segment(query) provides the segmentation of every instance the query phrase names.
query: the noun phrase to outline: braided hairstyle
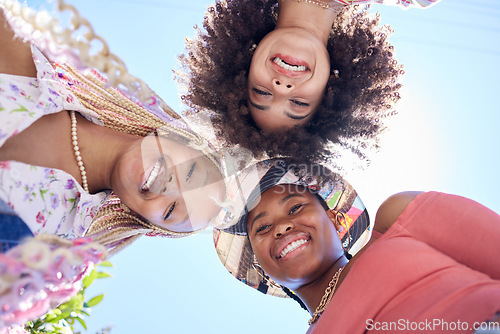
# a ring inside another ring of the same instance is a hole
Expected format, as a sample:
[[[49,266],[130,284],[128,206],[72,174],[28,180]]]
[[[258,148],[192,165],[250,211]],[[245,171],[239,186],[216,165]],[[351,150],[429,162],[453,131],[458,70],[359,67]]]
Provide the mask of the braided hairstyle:
[[[386,40],[393,31],[387,26],[379,26],[379,17],[358,6],[346,7],[338,16],[332,27],[327,46],[330,56],[331,72],[322,102],[311,121],[305,126],[291,129],[280,133],[264,131],[256,126],[249,114],[247,84],[249,70],[254,48],[276,25],[278,8],[276,0],[220,0],[208,8],[203,24],[203,29],[197,28],[196,38],[186,39],[186,52],[178,57],[182,67],[176,71],[176,78],[186,91],[181,97],[187,106],[186,115],[193,116],[201,112],[209,112],[218,137],[223,138],[227,146],[239,145],[252,151],[257,157],[300,156],[311,161],[322,161],[327,159],[326,143],[335,143],[354,152],[358,157],[363,158],[368,150],[378,147],[377,138],[384,128],[384,118],[396,114],[392,109],[395,102],[400,98],[398,92],[400,85],[396,79],[404,72],[393,56],[393,46]]]
[[[4,0],[0,7],[18,37],[29,40],[44,51],[53,62],[59,78],[83,105],[95,114],[105,127],[138,136],[146,136],[151,133],[158,135],[164,133],[175,137],[193,148],[201,150],[215,165],[220,166],[219,158],[205,140],[189,129],[181,117],[164,102],[141,80],[129,74],[122,60],[110,52],[105,40],[95,34],[89,22],[80,16],[77,10],[63,0],[58,0],[58,8],[59,12],[70,11],[72,15],[69,27],[60,22],[59,17],[54,17],[45,11],[36,11],[31,8],[22,6],[15,0]],[[182,237],[190,235],[195,232],[180,233],[157,227],[131,210],[114,195],[111,195],[95,216],[91,225],[85,235],[108,248],[109,254],[114,254],[142,235],[172,237]],[[100,42],[102,49],[93,55],[89,51],[89,45],[96,40]],[[75,36],[70,33],[84,26],[89,32],[83,36]]]

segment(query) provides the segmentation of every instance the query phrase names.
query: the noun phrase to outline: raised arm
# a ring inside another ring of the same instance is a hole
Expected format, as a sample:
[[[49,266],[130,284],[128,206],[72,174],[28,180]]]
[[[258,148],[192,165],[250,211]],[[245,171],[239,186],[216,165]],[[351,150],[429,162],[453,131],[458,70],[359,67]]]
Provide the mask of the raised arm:
[[[395,222],[410,233],[414,237],[422,241],[459,262],[471,268],[485,273],[496,279],[500,279],[500,215],[473,200],[458,196],[434,192],[420,194],[415,192],[406,192],[392,196],[384,202],[378,210],[375,222],[375,230],[380,233],[385,233]]]
[[[0,73],[19,75],[32,77],[36,77],[37,72],[34,64],[29,44],[22,41],[14,36],[14,33],[9,25],[2,9],[0,7]]]

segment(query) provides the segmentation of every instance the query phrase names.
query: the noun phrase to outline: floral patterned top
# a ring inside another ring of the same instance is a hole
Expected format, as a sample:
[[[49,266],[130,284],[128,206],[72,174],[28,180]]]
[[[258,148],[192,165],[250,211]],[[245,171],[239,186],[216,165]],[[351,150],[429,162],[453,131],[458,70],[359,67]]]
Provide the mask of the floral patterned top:
[[[355,4],[364,4],[375,3],[387,5],[397,6],[403,8],[426,8],[431,6],[439,2],[441,0],[332,0],[335,2],[346,5]]]
[[[85,232],[89,227],[96,213],[108,197],[110,192],[102,192],[95,194],[90,194],[84,191],[80,184],[69,174],[61,170],[31,165],[14,161],[0,161],[0,198],[11,206],[16,213],[28,226],[35,235],[42,233],[50,233],[72,238],[83,236]],[[96,114],[85,108],[73,94],[66,88],[62,78],[53,68],[51,64],[37,48],[32,46],[33,59],[37,68],[37,78],[33,78],[4,74],[0,74],[0,147],[11,137],[22,131],[44,115],[59,112],[63,110],[75,110],[94,123],[102,125]]]

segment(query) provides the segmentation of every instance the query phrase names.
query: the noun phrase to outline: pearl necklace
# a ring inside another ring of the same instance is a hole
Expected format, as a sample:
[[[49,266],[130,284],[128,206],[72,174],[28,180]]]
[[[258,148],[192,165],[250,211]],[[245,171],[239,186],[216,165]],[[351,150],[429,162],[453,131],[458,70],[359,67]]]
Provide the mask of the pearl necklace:
[[[313,0],[292,0],[299,3],[301,2],[306,3],[307,3],[319,6],[323,8],[323,9],[327,9],[332,10],[337,12],[339,11],[339,7],[338,5],[344,5],[353,4],[353,2],[338,0],[329,1]],[[336,7],[332,4],[337,4]]]
[[[329,303],[335,291],[337,283],[341,273],[344,268],[345,267],[341,267],[335,274],[327,287],[318,307],[316,309],[311,318],[308,322],[309,325],[311,325],[317,321],[324,311]]]
[[[77,122],[76,118],[75,111],[70,111],[71,125],[71,137],[72,141],[73,149],[74,150],[77,162],[80,172],[82,181],[82,185],[83,189],[87,192],[89,192],[86,173],[84,165],[82,159],[78,144],[77,129]]]

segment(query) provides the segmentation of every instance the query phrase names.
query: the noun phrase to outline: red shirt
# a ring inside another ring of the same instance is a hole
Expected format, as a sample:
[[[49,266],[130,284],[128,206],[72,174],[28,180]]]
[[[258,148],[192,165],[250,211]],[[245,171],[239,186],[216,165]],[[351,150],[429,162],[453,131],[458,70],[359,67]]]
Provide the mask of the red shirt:
[[[462,197],[440,193],[431,192],[422,194],[412,201],[390,228],[357,259],[321,317],[307,332],[316,334],[325,333],[349,334],[364,333],[472,333],[479,323],[494,318],[496,313],[500,311],[500,216],[477,202]]]

